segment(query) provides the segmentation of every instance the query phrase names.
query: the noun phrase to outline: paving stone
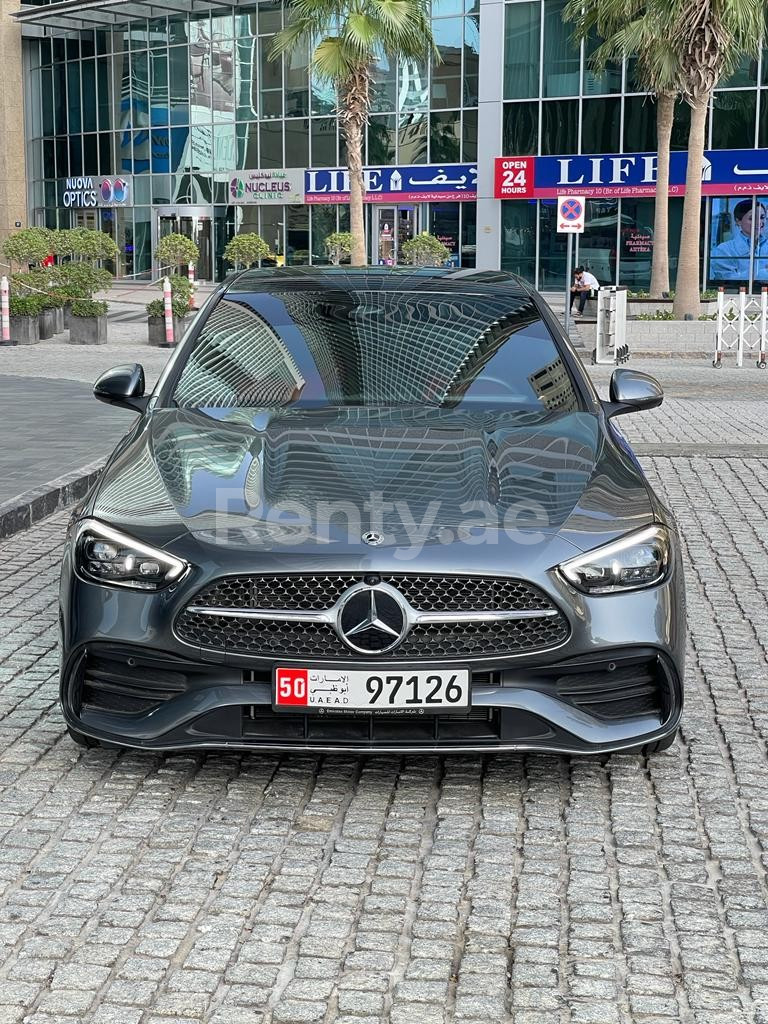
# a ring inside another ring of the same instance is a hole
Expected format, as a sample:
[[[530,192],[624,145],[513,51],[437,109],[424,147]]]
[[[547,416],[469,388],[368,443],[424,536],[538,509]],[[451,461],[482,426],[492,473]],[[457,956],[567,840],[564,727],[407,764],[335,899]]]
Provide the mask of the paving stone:
[[[768,543],[763,526],[768,500],[768,459],[748,448],[762,443],[768,412],[763,376],[668,363],[657,368],[671,395],[660,409],[621,421],[651,482],[679,519],[688,589],[686,705],[681,736],[669,751],[649,757],[565,758],[546,756],[355,758],[216,752],[167,756],[76,748],[66,735],[57,705],[56,589],[66,510],[0,543],[0,1023],[83,1024],[300,1024],[304,1021],[397,1024],[568,1024],[768,1024],[768,970],[765,874],[768,864],[768,671]],[[52,349],[50,374],[86,378],[85,353],[68,369]],[[23,381],[33,354],[9,351],[12,373]],[[604,394],[610,371],[595,367],[593,376]]]

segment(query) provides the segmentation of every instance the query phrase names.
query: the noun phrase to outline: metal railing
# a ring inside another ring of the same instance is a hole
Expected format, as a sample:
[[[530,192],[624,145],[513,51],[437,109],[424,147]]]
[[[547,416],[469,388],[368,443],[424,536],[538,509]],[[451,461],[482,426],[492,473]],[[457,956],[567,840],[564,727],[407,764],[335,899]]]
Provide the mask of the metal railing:
[[[757,353],[756,366],[760,369],[766,369],[766,353],[768,346],[768,287],[763,287],[759,296],[748,296],[745,287],[740,288],[738,296],[726,296],[722,286],[718,291],[717,312],[716,348],[713,363],[714,368],[722,368],[724,355],[729,352],[735,352],[737,367],[742,367],[745,353]]]

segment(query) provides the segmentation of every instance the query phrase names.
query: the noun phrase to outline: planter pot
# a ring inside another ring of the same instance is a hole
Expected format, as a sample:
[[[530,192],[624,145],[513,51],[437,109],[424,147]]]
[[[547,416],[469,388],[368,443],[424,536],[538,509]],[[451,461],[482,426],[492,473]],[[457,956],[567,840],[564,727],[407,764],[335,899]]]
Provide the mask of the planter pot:
[[[55,326],[54,327],[54,334],[62,334],[66,328],[65,325],[64,306],[53,308]]]
[[[631,298],[627,300],[627,312],[628,316],[634,316],[640,314],[652,314],[657,311],[672,311],[673,305],[673,299]],[[717,300],[701,300],[701,313],[709,315],[717,312]]]
[[[148,317],[147,321],[148,327],[148,342],[150,346],[162,347],[167,344],[166,339],[165,321],[164,317]],[[186,318],[181,318],[173,317],[174,340],[174,344],[178,344],[183,336],[186,326]]]
[[[14,344],[27,345],[37,344],[40,340],[39,325],[39,316],[12,316],[9,318],[10,332],[10,339]]]
[[[93,345],[102,345],[107,343],[107,315],[93,317],[82,317],[70,316],[70,333],[69,340],[70,344]]]
[[[56,311],[52,308],[42,310],[39,316],[39,334],[41,340],[46,340],[51,338],[55,334],[56,318]]]

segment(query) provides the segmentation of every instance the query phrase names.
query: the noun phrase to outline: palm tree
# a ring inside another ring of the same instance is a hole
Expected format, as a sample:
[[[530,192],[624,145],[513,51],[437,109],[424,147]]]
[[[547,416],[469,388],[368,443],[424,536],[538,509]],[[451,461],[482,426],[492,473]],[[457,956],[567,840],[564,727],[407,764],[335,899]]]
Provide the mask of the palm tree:
[[[654,212],[654,237],[650,289],[651,298],[660,298],[669,291],[668,214],[669,171],[671,138],[679,77],[679,65],[661,9],[654,5],[635,0],[569,0],[563,12],[564,20],[574,22],[576,40],[590,40],[596,35],[604,41],[591,55],[590,62],[596,72],[602,72],[609,63],[633,56],[637,59],[636,78],[641,88],[655,95],[657,106],[657,185]]]
[[[351,265],[364,266],[367,262],[364,225],[363,148],[365,128],[368,120],[372,74],[375,64],[380,58],[422,60],[440,58],[431,33],[429,0],[289,0],[290,17],[286,26],[275,38],[269,57],[275,60],[306,45],[309,52],[309,65],[316,77],[334,85],[338,92],[340,123],[346,143],[350,191],[350,227],[353,237]]]
[[[683,97],[691,108],[691,122],[688,141],[688,156],[678,270],[673,310],[677,318],[695,318],[700,310],[700,288],[699,265],[701,201],[701,172],[705,142],[706,119],[713,92],[719,81],[733,72],[746,54],[757,56],[766,26],[765,0],[671,0],[653,0],[653,5],[672,7],[671,36],[680,61],[680,86]]]

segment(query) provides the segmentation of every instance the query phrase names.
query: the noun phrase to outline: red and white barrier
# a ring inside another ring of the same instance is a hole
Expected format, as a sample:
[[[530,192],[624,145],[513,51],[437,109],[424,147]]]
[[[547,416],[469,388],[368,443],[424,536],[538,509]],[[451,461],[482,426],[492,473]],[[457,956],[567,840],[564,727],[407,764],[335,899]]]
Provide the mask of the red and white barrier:
[[[0,298],[1,320],[1,339],[4,344],[10,343],[9,301],[9,284],[7,276],[3,276],[0,282]]]
[[[171,346],[175,345],[172,300],[172,293],[170,279],[166,276],[163,283],[164,316],[165,322],[165,329],[166,345]]]
[[[196,287],[195,274],[195,266],[193,262],[188,262],[188,279],[190,286],[189,309],[193,310],[197,309],[194,295]]]

